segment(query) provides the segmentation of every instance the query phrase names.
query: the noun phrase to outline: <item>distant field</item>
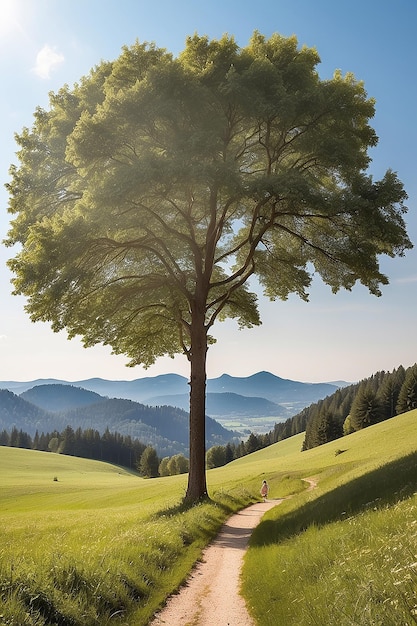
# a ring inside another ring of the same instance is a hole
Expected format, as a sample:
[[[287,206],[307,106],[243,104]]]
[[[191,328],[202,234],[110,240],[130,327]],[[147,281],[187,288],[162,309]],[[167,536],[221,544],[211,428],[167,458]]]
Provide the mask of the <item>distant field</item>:
[[[211,416],[225,428],[229,430],[250,434],[252,432],[260,434],[264,434],[274,429],[275,424],[286,421],[287,417],[273,416],[259,416],[255,417],[237,416]]]
[[[108,464],[48,453],[0,447],[0,520],[2,536],[0,551],[0,614],[4,623],[19,626],[105,626],[116,623],[144,626],[167,594],[183,580],[202,548],[218,530],[223,520],[232,512],[258,499],[260,481],[266,476],[271,487],[270,498],[292,497],[269,513],[257,532],[245,566],[245,580],[262,580],[270,595],[277,596],[274,560],[282,561],[281,537],[285,537],[284,520],[291,520],[295,554],[301,541],[296,528],[325,525],[314,538],[315,543],[327,545],[323,533],[333,522],[325,512],[352,508],[352,519],[359,520],[363,507],[361,498],[380,490],[386,505],[388,492],[394,505],[401,497],[394,495],[400,490],[409,499],[417,488],[417,471],[412,475],[391,470],[389,465],[417,451],[417,410],[312,450],[301,452],[304,435],[299,435],[207,473],[211,502],[187,509],[180,505],[186,486],[186,475],[146,480],[131,472]],[[273,603],[264,608],[244,585],[259,625],[281,623],[268,613]],[[311,614],[288,621],[288,612],[285,624],[306,625],[312,623],[333,625]],[[319,482],[316,490],[307,493],[303,478],[312,476]],[[265,581],[257,571],[258,554],[264,564],[262,576],[272,572]],[[387,471],[383,481],[373,482],[386,465]],[[401,486],[389,480],[394,475],[408,483]],[[290,569],[280,585],[293,578]],[[266,557],[261,544],[269,543]],[[352,584],[345,570],[346,585]],[[331,577],[322,584],[330,586]],[[365,623],[392,624],[383,621]]]

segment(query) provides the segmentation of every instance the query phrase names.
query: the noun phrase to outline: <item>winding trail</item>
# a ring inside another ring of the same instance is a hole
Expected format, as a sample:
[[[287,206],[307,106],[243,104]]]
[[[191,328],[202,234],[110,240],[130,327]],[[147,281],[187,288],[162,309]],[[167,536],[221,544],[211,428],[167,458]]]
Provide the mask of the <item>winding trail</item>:
[[[285,498],[255,503],[232,516],[225,522],[217,536],[202,553],[202,558],[193,569],[189,577],[178,593],[170,596],[164,608],[156,614],[148,626],[256,626],[249,614],[244,600],[240,593],[240,576],[244,556],[252,530],[258,525],[265,512],[282,502]],[[309,484],[307,492],[317,487],[317,479],[312,477],[302,479]]]
[[[170,597],[162,610],[155,615],[149,626],[255,626],[249,614],[244,600],[240,593],[240,574],[244,556],[252,530],[257,526],[266,511],[281,503],[282,498],[254,504],[231,516],[222,527],[218,535],[203,552],[201,561],[196,565],[187,581],[177,594]]]

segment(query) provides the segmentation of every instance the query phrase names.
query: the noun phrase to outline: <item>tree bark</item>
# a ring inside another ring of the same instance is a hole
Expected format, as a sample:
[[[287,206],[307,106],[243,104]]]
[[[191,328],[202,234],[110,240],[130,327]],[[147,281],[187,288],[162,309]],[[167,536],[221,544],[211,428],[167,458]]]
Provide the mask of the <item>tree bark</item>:
[[[206,395],[206,367],[207,345],[207,334],[204,323],[204,316],[197,314],[193,320],[191,332],[191,349],[189,357],[190,363],[190,419],[189,423],[190,443],[189,453],[190,457],[188,484],[185,500],[196,501],[208,495],[206,479],[205,438],[206,438],[205,417]]]

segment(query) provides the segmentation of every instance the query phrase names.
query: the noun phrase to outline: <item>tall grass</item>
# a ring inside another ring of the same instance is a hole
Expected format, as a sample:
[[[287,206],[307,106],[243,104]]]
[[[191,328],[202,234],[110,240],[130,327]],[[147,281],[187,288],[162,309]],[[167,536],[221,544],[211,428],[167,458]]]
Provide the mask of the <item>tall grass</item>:
[[[417,501],[414,497],[406,501],[402,501],[391,507],[360,513],[343,521],[334,522],[323,528],[311,523],[303,534],[294,539],[282,542],[278,548],[272,550],[265,546],[255,552],[251,551],[245,574],[245,588],[258,624],[274,626],[278,625],[351,626],[401,626],[415,624],[417,613],[416,589],[417,585],[417,554],[416,521]]]
[[[0,623],[19,626],[34,625],[85,626],[115,624],[146,624],[167,595],[183,581],[204,547],[230,513],[250,503],[255,498],[246,490],[235,484],[230,492],[219,488],[215,502],[207,501],[188,508],[181,505],[187,477],[181,476],[157,480],[144,480],[130,472],[102,463],[32,451],[0,448],[0,469],[3,479],[0,489]]]
[[[391,611],[402,610],[400,623],[411,624],[414,608],[412,595],[416,557],[413,517],[415,478],[412,462],[404,458],[414,451],[417,438],[417,416],[410,414],[301,454],[302,434],[208,473],[210,500],[188,508],[181,504],[186,485],[185,475],[146,480],[115,466],[53,454],[0,447],[0,624],[18,626],[109,626],[114,624],[144,626],[169,593],[179,586],[201,554],[201,550],[216,533],[227,516],[257,499],[262,478],[268,478],[271,498],[286,498],[282,504],[269,512],[254,535],[245,567],[244,590],[259,624],[390,624]],[[314,476],[319,482],[316,490],[307,492],[304,478]],[[380,612],[388,621],[372,621],[379,602]],[[392,547],[390,561],[382,547],[388,539]],[[374,571],[370,572],[375,555],[381,555]],[[350,596],[359,602],[355,613]],[[338,619],[328,617],[338,609]],[[408,529],[404,538],[401,527]]]
[[[417,623],[417,451],[401,456],[401,450],[384,437],[384,450],[381,446],[381,436],[387,433],[385,428],[373,430],[374,444],[361,465],[375,468],[360,475],[360,464],[354,463],[324,468],[319,474],[319,486],[316,490],[288,500],[268,513],[253,534],[243,573],[243,592],[259,626],[283,624],[290,626],[332,626],[336,624],[344,626],[405,626]],[[409,445],[402,448],[404,452],[415,447],[415,425],[411,424]],[[352,439],[360,446],[372,431]],[[415,412],[406,418],[404,424],[417,417]],[[384,464],[396,454],[397,459]],[[372,458],[376,451],[379,463]],[[325,446],[322,451],[324,461],[326,452]]]

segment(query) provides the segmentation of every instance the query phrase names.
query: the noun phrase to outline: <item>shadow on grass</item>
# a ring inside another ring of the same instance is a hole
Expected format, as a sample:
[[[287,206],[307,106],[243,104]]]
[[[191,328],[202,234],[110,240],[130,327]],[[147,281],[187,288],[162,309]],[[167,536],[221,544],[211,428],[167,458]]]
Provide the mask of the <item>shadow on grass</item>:
[[[202,505],[212,505],[217,507],[224,511],[225,513],[230,514],[234,512],[235,508],[223,501],[213,500],[208,496],[195,501],[183,500],[174,505],[159,510],[153,515],[153,519],[156,519],[166,517],[172,517],[186,512]]]
[[[251,536],[250,545],[255,547],[273,544],[292,537],[302,532],[312,525],[321,525],[340,520],[361,512],[371,507],[378,508],[388,505],[392,505],[413,495],[417,487],[417,451],[402,458],[385,465],[306,503],[295,510],[281,516],[275,520],[265,520],[258,525]]]

